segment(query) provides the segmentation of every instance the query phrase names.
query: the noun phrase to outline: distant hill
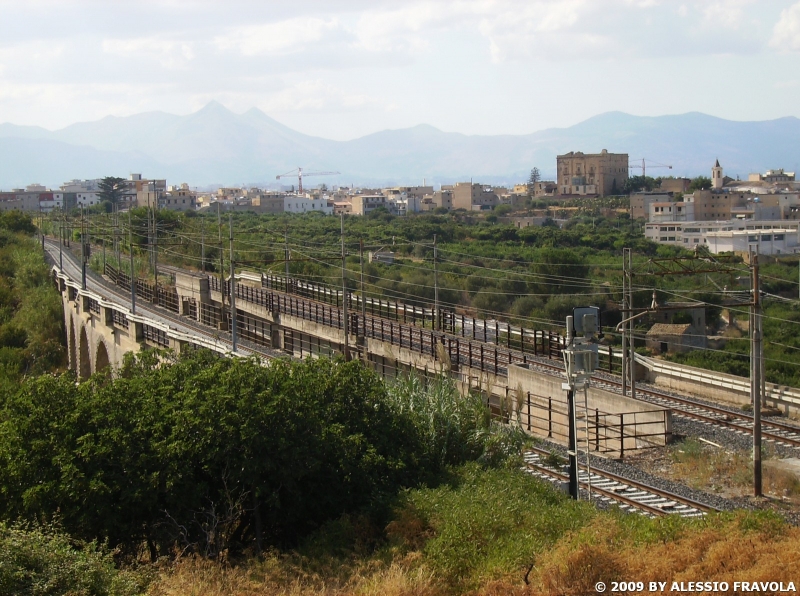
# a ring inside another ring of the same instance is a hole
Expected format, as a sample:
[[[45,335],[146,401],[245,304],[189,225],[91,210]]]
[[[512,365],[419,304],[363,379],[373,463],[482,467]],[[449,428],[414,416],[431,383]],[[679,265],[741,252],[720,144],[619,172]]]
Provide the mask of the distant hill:
[[[549,179],[554,176],[556,154],[572,151],[597,152],[604,148],[612,152],[627,152],[632,160],[643,157],[675,167],[649,170],[650,175],[705,175],[718,157],[728,175],[745,177],[749,172],[773,168],[800,169],[800,120],[792,117],[756,122],[735,122],[698,113],[644,118],[618,112],[602,114],[567,128],[546,129],[532,134],[483,136],[444,132],[426,124],[399,130],[386,130],[349,141],[333,141],[296,132],[255,108],[238,115],[213,101],[200,110],[184,117],[158,111],[73,124],[56,132],[37,127],[0,124],[0,188],[18,187],[34,182],[57,185],[67,179],[138,173],[193,185],[250,183],[273,184],[276,175],[300,166],[312,169],[339,170],[343,175],[325,179],[329,184],[396,184],[441,183],[472,179],[489,183],[523,182],[534,165]]]

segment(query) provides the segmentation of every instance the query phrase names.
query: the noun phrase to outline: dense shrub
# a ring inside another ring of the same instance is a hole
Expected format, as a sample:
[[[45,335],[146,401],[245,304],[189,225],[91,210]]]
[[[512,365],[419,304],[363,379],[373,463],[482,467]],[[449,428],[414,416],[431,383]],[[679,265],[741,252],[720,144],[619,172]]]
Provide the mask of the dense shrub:
[[[477,458],[496,462],[521,445],[511,434],[503,439],[473,398],[462,400],[451,384],[437,384],[430,390],[416,381],[388,396],[383,380],[359,363],[323,359],[301,362],[273,361],[266,367],[254,359],[224,359],[203,351],[177,358],[148,352],[129,358],[116,380],[99,375],[79,385],[71,374],[26,380],[19,392],[7,398],[0,426],[0,515],[7,520],[59,515],[66,530],[80,539],[101,539],[132,553],[142,544],[148,545],[152,558],[170,552],[174,546],[210,556],[260,543],[292,544],[326,521],[350,512],[384,508],[400,488],[431,480],[445,465]]]
[[[96,544],[77,542],[55,528],[35,526],[28,528],[16,525],[12,526],[0,523],[0,593],[5,595],[24,596],[131,596],[141,593],[145,577],[129,572],[121,572],[116,569],[111,555],[102,551]]]

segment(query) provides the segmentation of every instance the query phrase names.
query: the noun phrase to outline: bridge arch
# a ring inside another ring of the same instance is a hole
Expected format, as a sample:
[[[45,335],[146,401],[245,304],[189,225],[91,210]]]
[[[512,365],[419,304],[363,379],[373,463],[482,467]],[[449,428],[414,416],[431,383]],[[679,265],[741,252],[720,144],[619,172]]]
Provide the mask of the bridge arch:
[[[78,375],[81,380],[89,378],[91,374],[90,347],[85,325],[81,327],[79,345]]]
[[[75,322],[71,314],[69,315],[68,334],[69,367],[76,372],[78,371],[78,367],[76,353]]]
[[[95,373],[102,372],[108,372],[110,369],[110,364],[109,355],[104,341],[100,341],[97,348],[95,360],[95,365],[94,369]]]

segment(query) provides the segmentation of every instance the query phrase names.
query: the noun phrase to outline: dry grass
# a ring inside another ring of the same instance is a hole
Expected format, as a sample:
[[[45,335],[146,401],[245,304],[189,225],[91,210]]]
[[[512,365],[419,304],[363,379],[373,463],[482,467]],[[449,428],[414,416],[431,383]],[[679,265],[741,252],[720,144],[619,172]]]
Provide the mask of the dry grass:
[[[771,494],[789,499],[794,502],[800,501],[800,480],[796,474],[782,467],[779,460],[768,460],[763,462],[762,475],[763,473],[763,486],[765,491]]]
[[[744,514],[715,519],[705,524],[693,526],[666,520],[657,523],[603,514],[583,529],[562,537],[553,548],[542,553],[530,575],[530,586],[522,582],[526,569],[519,569],[489,581],[469,594],[476,596],[551,596],[595,594],[594,584],[599,581],[630,580],[667,582],[667,591],[673,581],[770,581],[797,581],[795,571],[800,565],[800,529],[785,527],[766,517],[753,524],[753,517]],[[394,596],[443,596],[454,593],[445,578],[438,578],[420,552],[404,553],[397,551],[392,561],[366,560],[310,572],[303,560],[275,555],[238,567],[193,560],[182,560],[150,587],[149,596]]]
[[[800,563],[800,529],[779,529],[768,524],[759,531],[746,530],[742,523],[742,517],[720,525],[682,532],[676,538],[633,544],[621,534],[622,526],[610,527],[605,523],[597,523],[570,540],[566,540],[543,561],[539,578],[542,594],[595,594],[593,582],[635,578],[637,582],[667,581],[667,593],[672,581],[729,581],[796,581],[795,571]]]
[[[387,565],[374,559],[346,565],[333,565],[321,570],[312,571],[295,558],[272,555],[263,560],[234,567],[201,560],[185,560],[177,563],[151,586],[147,596],[351,596],[438,596],[444,592],[431,571],[419,561],[421,555],[414,553],[401,556]]]
[[[752,483],[752,464],[749,456],[742,452],[731,452],[709,445],[704,444],[694,439],[688,439],[673,449],[672,454],[673,465],[670,474],[673,479],[683,482],[695,488],[725,493],[731,495],[745,494]]]

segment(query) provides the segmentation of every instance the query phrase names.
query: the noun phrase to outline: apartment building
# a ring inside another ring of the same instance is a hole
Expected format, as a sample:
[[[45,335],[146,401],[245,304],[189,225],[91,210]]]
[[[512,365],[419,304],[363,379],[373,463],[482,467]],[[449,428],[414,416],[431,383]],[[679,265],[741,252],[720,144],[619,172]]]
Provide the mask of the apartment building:
[[[452,209],[464,209],[469,211],[476,210],[489,210],[500,202],[498,196],[493,188],[479,184],[463,182],[464,183],[458,183],[446,189],[452,191]]]
[[[597,195],[602,197],[620,193],[628,177],[629,158],[627,153],[613,154],[604,149],[599,154],[585,154],[581,152],[570,152],[566,154],[557,156],[557,174],[558,194],[563,195]]]
[[[366,215],[381,207],[387,208],[387,198],[382,194],[356,194],[351,196],[351,212],[355,215]]]
[[[180,187],[174,186],[170,186],[167,192],[159,196],[158,203],[158,208],[176,211],[184,211],[191,210],[193,211],[197,209],[197,195],[189,188],[188,184],[184,183]]]
[[[753,242],[758,243],[762,254],[778,254],[769,251],[782,250],[782,254],[788,253],[788,245],[775,244],[785,241],[785,238],[780,238],[781,234],[795,234],[800,226],[800,221],[772,220],[738,219],[727,221],[662,222],[645,224],[645,237],[654,242],[679,246],[692,250],[697,246],[705,246],[714,253],[730,250],[732,240],[726,244],[720,239],[730,232],[748,232],[756,238]],[[774,233],[779,235],[778,239],[768,237]],[[766,236],[762,245],[762,235]]]
[[[649,204],[649,221],[653,223],[676,222],[691,222],[695,221],[694,204],[690,202],[656,201]]]
[[[305,197],[294,195],[288,195],[283,198],[283,211],[289,213],[296,213],[321,212],[325,214],[333,214],[334,208],[334,202],[326,198],[316,199],[309,199]]]
[[[283,212],[284,206],[284,201],[286,197],[285,193],[275,192],[262,192],[251,197],[250,202],[252,210],[261,213],[279,213]]]
[[[650,205],[657,202],[661,203],[671,201],[674,195],[670,192],[654,191],[652,192],[639,192],[630,194],[630,213],[632,219],[648,219],[650,212]]]

